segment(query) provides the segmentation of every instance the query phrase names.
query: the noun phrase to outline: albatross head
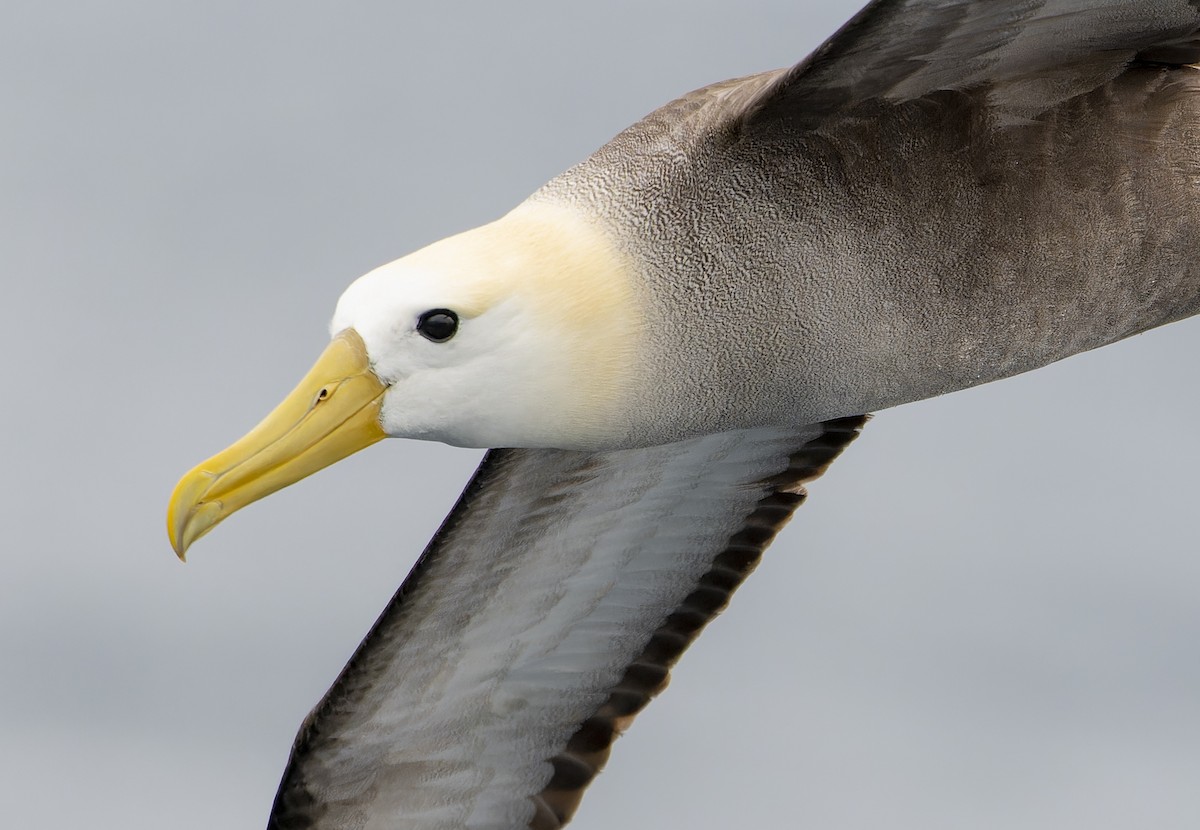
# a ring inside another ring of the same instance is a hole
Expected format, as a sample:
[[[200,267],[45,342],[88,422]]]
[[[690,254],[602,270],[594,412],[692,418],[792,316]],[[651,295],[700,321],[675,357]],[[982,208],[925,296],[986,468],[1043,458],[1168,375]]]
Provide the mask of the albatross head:
[[[194,468],[177,485],[168,508],[168,533],[181,559],[190,544],[236,510],[386,437],[413,437],[475,447],[513,446],[594,449],[617,447],[629,431],[626,398],[632,386],[640,322],[627,264],[599,229],[560,208],[528,203],[494,223],[444,240],[362,276],[341,295],[331,325],[332,341],[305,378],[272,413],[240,441]]]

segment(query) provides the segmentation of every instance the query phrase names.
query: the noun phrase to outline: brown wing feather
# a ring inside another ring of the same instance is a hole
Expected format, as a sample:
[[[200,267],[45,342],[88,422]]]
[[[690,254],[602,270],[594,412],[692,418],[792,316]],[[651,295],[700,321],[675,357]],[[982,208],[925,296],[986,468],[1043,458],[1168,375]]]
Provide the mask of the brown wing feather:
[[[562,751],[551,759],[555,773],[546,788],[534,799],[537,810],[529,830],[555,830],[565,825],[576,812],[585,790],[606,764],[614,741],[628,728],[637,714],[670,683],[670,670],[700,633],[727,605],[734,592],[759,564],[762,554],[808,495],[804,485],[820,477],[847,445],[857,438],[868,416],[855,416],[821,423],[822,432],[790,457],[788,469],[773,482],[774,489],[762,498],[745,520],[743,528],[733,535],[694,589],[649,640],[641,654],[628,668],[603,705],[581,725]]]
[[[675,445],[594,455],[553,451],[501,450],[489,452],[456,507],[343,672],[300,730],[271,814],[269,828],[462,827],[473,814],[490,827],[558,827],[567,821],[608,754],[611,743],[667,681],[669,669],[757,563],[762,551],[804,497],[803,483],[819,475],[860,430],[865,418],[859,416],[756,437],[715,436]],[[535,672],[519,642],[552,616],[568,628],[536,642]],[[596,655],[567,644],[568,629],[601,625]],[[561,647],[568,661],[546,668],[540,656]],[[638,559],[631,570],[622,558],[644,550],[667,559]],[[511,616],[514,598],[529,610],[514,621]],[[496,774],[519,784],[477,783]],[[591,602],[616,614],[591,616]]]
[[[868,5],[806,59],[784,73],[746,105],[738,122],[743,130],[782,124],[809,129],[872,98],[896,103],[920,98],[934,92],[988,88],[992,105],[1012,117],[1028,118],[1112,80],[1135,61],[1179,65],[1200,62],[1200,4],[1193,0],[1029,0],[1025,3],[988,0],[878,0]]]

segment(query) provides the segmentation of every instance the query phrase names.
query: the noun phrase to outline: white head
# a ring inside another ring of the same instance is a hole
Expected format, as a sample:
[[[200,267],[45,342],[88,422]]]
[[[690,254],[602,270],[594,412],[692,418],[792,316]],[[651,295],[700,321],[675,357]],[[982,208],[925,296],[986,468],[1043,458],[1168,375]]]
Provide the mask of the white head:
[[[342,296],[332,322],[333,340],[294,391],[248,435],[187,473],[177,485],[168,509],[168,533],[181,558],[189,545],[235,511],[389,435],[432,439],[474,447],[548,447],[585,450],[614,449],[628,442],[633,422],[629,395],[638,386],[641,321],[629,267],[599,229],[564,209],[526,204],[492,224],[452,237],[373,271],[355,282]]]
[[[363,340],[372,369],[386,386],[379,421],[390,436],[432,439],[460,446],[554,447],[568,449],[598,449],[618,446],[630,427],[626,399],[632,386],[641,320],[626,264],[600,230],[561,208],[527,203],[494,223],[446,239],[372,271],[352,284],[342,295],[330,326],[333,334],[352,328]]]

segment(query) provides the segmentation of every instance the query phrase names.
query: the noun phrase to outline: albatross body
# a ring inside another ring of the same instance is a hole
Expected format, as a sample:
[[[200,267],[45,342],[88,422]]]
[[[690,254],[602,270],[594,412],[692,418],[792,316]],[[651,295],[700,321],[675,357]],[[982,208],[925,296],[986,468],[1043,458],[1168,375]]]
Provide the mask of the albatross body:
[[[752,569],[815,479],[858,434],[867,413],[1013,375],[1200,311],[1200,207],[1200,29],[1200,10],[1184,0],[1030,3],[879,0],[796,67],[708,86],[653,112],[500,219],[380,267],[348,287],[333,316],[331,345],[288,399],[248,436],[184,476],[172,497],[167,526],[178,554],[235,510],[389,435],[492,448],[458,503],[337,681],[300,729],[269,822],[273,828],[555,828],[568,822],[619,734],[667,681],[671,666]]]

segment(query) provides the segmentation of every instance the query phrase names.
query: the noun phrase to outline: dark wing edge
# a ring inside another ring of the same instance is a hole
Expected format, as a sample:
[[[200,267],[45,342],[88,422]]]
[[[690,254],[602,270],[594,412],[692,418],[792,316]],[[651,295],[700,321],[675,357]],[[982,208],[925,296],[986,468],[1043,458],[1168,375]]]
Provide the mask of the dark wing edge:
[[[501,448],[488,450],[455,503],[391,599],[321,700],[307,715],[299,728],[288,758],[271,810],[267,830],[299,830],[313,827],[314,823],[309,817],[319,814],[321,808],[304,785],[299,762],[320,734],[321,721],[327,716],[354,704],[354,699],[343,694],[341,690],[353,687],[352,678],[358,673],[361,663],[381,634],[402,610],[405,597],[417,590],[423,573],[454,529],[467,514],[467,507],[492,479],[501,474],[514,450]]]
[[[820,477],[847,446],[857,438],[870,416],[864,414],[821,422],[821,433],[790,456],[787,470],[771,482],[773,490],[761,498],[738,532],[732,535],[695,588],[654,634],[597,711],[581,724],[562,751],[550,759],[554,772],[550,783],[534,799],[536,811],[529,830],[555,830],[567,825],[580,805],[585,790],[605,766],[614,743],[650,701],[668,686],[671,670],[702,630],[726,608],[734,592],[757,567],[766,549],[808,496],[804,485]]]
[[[734,532],[710,554],[705,553],[706,569],[675,607],[652,632],[615,683],[596,699],[604,701],[555,747],[546,747],[547,785],[525,798],[532,802],[531,830],[547,830],[565,825],[575,813],[585,789],[603,767],[614,742],[646,704],[667,685],[670,670],[701,630],[724,609],[732,594],[759,562],[763,552],[806,496],[804,485],[818,477],[858,435],[869,415],[838,418],[803,428],[804,440],[784,456],[788,460],[782,472],[746,485],[764,494],[748,505]],[[268,830],[307,830],[344,825],[323,801],[319,786],[309,780],[311,757],[328,757],[331,747],[347,748],[340,731],[371,693],[369,681],[380,674],[380,662],[395,645],[395,634],[404,631],[413,607],[421,603],[423,581],[433,581],[445,548],[455,546],[481,511],[495,516],[529,468],[530,450],[489,450],[445,521],[328,692],[305,719],[298,732],[270,813]],[[567,468],[585,474],[591,463],[586,454],[571,454]],[[562,498],[561,488],[538,497],[555,503]],[[571,485],[561,480],[552,489]]]
[[[738,134],[780,123],[809,130],[874,98],[898,104],[940,91],[962,91],[988,87],[992,103],[1013,118],[1027,118],[1113,79],[1134,62],[1181,66],[1200,62],[1200,3],[1195,0],[1032,0],[1022,3],[992,0],[874,0],[805,59],[783,73],[745,103],[735,121]]]

